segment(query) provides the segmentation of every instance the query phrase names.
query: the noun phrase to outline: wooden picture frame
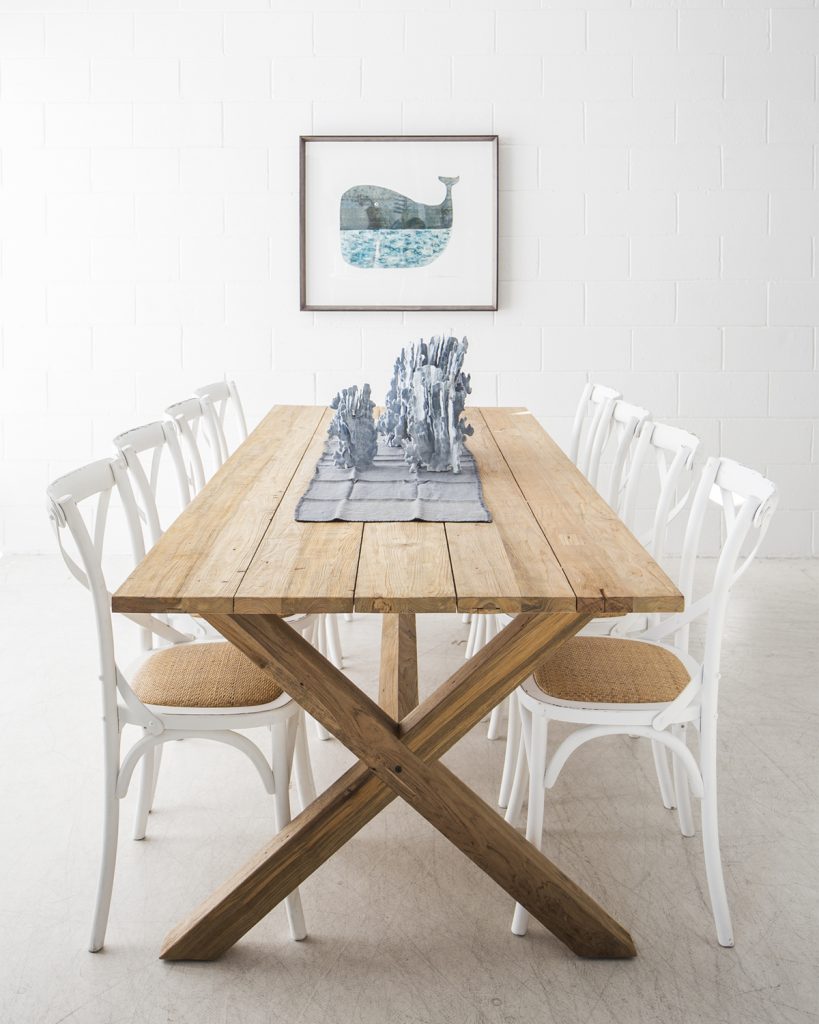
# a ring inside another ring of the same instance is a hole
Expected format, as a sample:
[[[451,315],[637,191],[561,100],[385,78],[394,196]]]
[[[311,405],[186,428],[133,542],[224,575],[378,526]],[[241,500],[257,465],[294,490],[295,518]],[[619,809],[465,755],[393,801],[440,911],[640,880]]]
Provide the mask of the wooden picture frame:
[[[456,310],[493,311],[498,309],[498,135],[444,135],[338,136],[300,136],[299,159],[300,310],[384,311]]]

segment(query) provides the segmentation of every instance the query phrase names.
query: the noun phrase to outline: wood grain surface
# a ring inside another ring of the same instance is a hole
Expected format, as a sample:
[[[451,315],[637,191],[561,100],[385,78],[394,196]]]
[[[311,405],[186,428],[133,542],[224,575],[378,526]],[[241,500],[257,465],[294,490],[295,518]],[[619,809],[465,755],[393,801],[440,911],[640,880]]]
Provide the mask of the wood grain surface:
[[[275,407],[175,522],[113,597],[114,611],[174,611],[288,615],[303,612],[415,613],[457,611],[584,611],[592,614],[681,610],[683,600],[676,587],[528,411],[522,409],[480,408],[468,410],[476,431],[468,444],[477,462],[492,523],[296,523],[294,508],[307,486],[325,442],[328,411],[318,407],[279,406]]]

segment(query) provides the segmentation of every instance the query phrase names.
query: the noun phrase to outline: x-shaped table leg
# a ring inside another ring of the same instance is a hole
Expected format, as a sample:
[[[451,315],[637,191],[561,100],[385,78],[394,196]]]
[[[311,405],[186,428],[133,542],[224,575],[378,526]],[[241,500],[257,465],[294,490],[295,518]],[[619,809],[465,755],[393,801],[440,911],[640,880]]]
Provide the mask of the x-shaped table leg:
[[[285,622],[273,615],[211,615],[209,622],[256,663],[271,672],[285,691],[361,759],[167,937],[160,956],[173,960],[213,960],[224,952],[396,797],[402,797],[579,956],[632,957],[637,952],[627,931],[437,760],[534,669],[589,620],[588,614],[570,613],[520,615],[399,724]]]

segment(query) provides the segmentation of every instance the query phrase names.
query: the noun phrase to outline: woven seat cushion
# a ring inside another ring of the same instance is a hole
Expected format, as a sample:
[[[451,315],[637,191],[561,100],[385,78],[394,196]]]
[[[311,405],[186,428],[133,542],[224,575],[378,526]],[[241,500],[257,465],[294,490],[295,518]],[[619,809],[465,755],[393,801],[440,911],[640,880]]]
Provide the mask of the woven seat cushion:
[[[143,703],[171,707],[223,708],[262,705],[276,700],[283,692],[269,674],[258,667],[229,642],[182,644],[156,651],[138,671],[130,685]]]
[[[612,639],[601,637],[573,637],[559,647],[554,656],[534,673],[535,682],[542,692],[557,699],[587,703],[620,704],[659,703],[673,701],[688,683],[690,677],[683,663],[669,651],[661,647],[626,639]]]

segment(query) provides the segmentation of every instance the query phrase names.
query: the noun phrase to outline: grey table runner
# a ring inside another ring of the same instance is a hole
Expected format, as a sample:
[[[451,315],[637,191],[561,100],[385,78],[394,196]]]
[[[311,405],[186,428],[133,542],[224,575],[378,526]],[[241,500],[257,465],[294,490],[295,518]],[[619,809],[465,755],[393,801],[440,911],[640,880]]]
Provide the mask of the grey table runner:
[[[416,473],[407,466],[402,450],[379,443],[373,466],[361,471],[336,467],[327,446],[317,465],[311,482],[296,506],[295,519],[302,522],[326,522],[336,520],[359,522],[421,521],[440,522],[490,522],[491,516],[484,502],[477,466],[468,450],[464,450],[460,473],[420,471]]]

